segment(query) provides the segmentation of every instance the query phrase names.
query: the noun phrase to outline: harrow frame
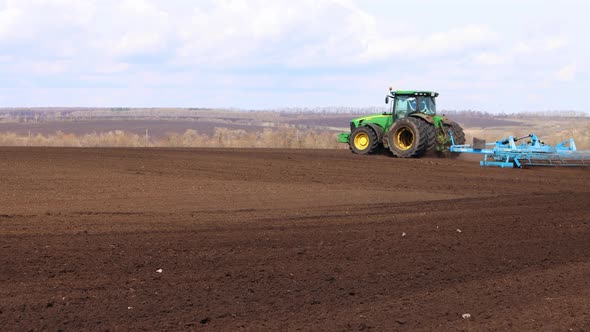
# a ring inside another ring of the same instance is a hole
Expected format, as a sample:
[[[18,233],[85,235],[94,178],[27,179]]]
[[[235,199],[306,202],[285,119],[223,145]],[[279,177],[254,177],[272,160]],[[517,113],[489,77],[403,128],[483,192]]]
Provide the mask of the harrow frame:
[[[542,141],[534,134],[518,137],[510,136],[494,143],[489,143],[475,138],[472,145],[468,144],[456,145],[453,136],[450,132],[452,145],[449,149],[451,153],[461,153],[484,154],[484,159],[480,161],[480,165],[486,167],[490,166],[508,168],[530,166],[561,166],[577,167],[590,166],[590,151],[578,151],[573,138],[564,141],[554,146],[546,144]],[[516,142],[530,137],[530,140],[521,144],[517,145]]]

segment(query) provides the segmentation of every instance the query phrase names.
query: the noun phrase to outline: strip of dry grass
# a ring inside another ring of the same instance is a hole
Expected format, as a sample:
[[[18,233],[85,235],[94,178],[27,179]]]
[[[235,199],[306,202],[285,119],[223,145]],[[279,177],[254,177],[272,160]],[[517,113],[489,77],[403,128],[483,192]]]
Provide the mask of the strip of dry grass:
[[[310,130],[301,130],[293,128],[267,129],[260,132],[248,132],[244,130],[234,130],[226,128],[215,128],[214,134],[210,135],[202,134],[193,129],[187,130],[182,134],[170,134],[162,138],[150,138],[120,130],[110,131],[103,133],[94,133],[78,135],[59,132],[49,135],[20,135],[10,132],[0,134],[0,146],[44,146],[77,147],[206,147],[257,148],[310,148],[329,149],[340,148],[344,145],[337,143],[336,133]]]
[[[318,148],[323,149],[346,148],[345,144],[337,143],[337,133],[329,130],[303,129],[288,127],[269,128],[259,131],[249,131],[241,129],[232,129],[221,127],[215,128],[213,134],[205,134],[193,129],[186,130],[183,134],[177,133],[169,134],[162,137],[150,137],[146,140],[146,136],[118,130],[78,135],[58,131],[54,134],[46,134],[22,135],[12,132],[0,133],[0,146],[54,146],[77,147],[218,147],[245,148]],[[516,126],[481,128],[476,127],[466,128],[465,133],[469,144],[474,136],[492,143],[509,135],[522,136],[533,133],[549,144],[554,145],[573,137],[579,150],[590,150],[590,123],[586,118],[575,122],[548,121],[544,119],[536,123],[532,121],[522,126]]]

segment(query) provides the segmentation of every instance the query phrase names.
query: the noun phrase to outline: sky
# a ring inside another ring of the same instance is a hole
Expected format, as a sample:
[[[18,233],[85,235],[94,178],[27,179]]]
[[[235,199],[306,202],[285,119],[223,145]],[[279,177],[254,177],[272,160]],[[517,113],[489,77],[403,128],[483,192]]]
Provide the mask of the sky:
[[[590,17],[590,2],[582,0],[543,1],[513,0],[478,1],[474,0],[404,0],[120,0],[0,0],[0,107],[52,106],[57,107],[214,107],[248,109],[263,109],[289,107],[363,106],[383,106],[388,87],[438,91],[438,108],[506,113],[529,111],[566,110],[590,112],[590,99],[585,94],[590,86]]]

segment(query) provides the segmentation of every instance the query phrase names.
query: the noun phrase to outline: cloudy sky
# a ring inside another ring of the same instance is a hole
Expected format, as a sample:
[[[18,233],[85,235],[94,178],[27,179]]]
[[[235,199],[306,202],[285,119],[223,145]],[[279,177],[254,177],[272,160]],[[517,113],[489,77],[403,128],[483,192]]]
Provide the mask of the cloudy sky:
[[[461,0],[432,1],[348,0],[0,0],[0,106],[44,106],[217,107],[258,108],[316,106],[363,106],[382,105],[388,86],[401,89],[426,89],[440,92],[439,107],[450,109],[474,109],[493,112],[564,109],[590,112],[589,83],[590,2],[584,1],[501,0],[487,1]]]

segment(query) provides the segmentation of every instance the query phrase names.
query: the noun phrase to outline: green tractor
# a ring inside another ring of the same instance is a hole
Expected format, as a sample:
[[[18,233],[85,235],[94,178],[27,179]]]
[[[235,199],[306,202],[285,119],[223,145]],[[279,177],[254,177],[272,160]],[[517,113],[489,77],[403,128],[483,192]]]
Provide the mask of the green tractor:
[[[439,93],[427,91],[393,91],[390,87],[390,93],[386,96],[385,103],[391,105],[388,112],[353,119],[350,123],[351,133],[340,133],[338,137],[339,142],[348,144],[352,152],[358,154],[369,154],[378,153],[388,148],[394,156],[402,158],[418,158],[430,152],[447,152],[452,142],[450,132],[455,144],[465,144],[465,136],[462,128],[458,124],[443,116],[437,115],[435,99]]]

